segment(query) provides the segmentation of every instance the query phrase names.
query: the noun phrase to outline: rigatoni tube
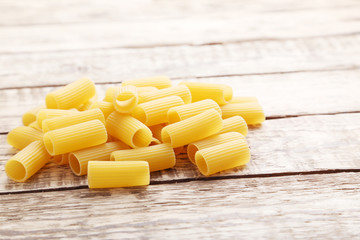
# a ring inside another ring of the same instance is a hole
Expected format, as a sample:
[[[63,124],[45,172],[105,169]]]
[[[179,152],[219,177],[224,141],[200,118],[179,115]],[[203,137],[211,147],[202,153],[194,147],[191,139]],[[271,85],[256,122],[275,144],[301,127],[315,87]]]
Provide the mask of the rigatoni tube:
[[[48,119],[62,116],[74,114],[74,113],[79,112],[75,109],[68,110],[58,109],[41,109],[37,114],[37,122],[41,129],[42,127],[42,122],[46,119]]]
[[[62,128],[50,131],[44,134],[43,140],[46,148],[51,155],[56,155],[71,152],[105,143],[107,140],[107,134],[106,129],[103,123],[99,119],[90,121]]]
[[[145,125],[150,126],[156,125],[158,124],[165,123],[168,121],[167,116],[168,110],[171,108],[182,105],[184,104],[183,100],[178,96],[168,96],[170,97],[166,97],[139,104],[132,112],[132,116],[144,123]]]
[[[218,134],[229,132],[238,132],[242,134],[244,136],[246,136],[248,132],[248,127],[244,119],[240,116],[234,116],[223,120],[223,127],[219,133]]]
[[[145,161],[149,163],[150,172],[171,168],[175,165],[176,161],[175,154],[173,149],[170,144],[160,144],[147,147],[133,149],[114,151],[111,155],[111,160],[116,161]]]
[[[24,182],[33,175],[40,169],[50,160],[50,156],[44,146],[43,141],[34,141],[26,147],[20,151],[8,160],[5,166],[5,171],[8,177],[13,180],[17,182]]]
[[[66,127],[77,124],[97,119],[101,121],[104,125],[105,123],[105,119],[103,114],[101,110],[97,108],[98,109],[93,109],[80,112],[76,112],[76,113],[59,117],[54,118],[46,119],[42,122],[42,126],[43,132],[47,132],[53,130]]]
[[[106,127],[109,134],[122,141],[133,148],[140,147],[144,147],[149,145],[152,139],[152,134],[149,128],[145,125],[135,118],[129,115],[121,114],[117,112],[112,112],[114,113],[110,114],[106,121]]]
[[[139,101],[138,94],[136,87],[134,86],[128,85],[130,86],[127,86],[115,88],[113,95],[113,105],[116,111],[120,113],[130,113],[137,105]]]
[[[149,166],[148,162],[144,161],[89,161],[88,164],[88,184],[89,188],[104,188],[127,187],[149,185],[150,181],[150,175]]]
[[[240,103],[228,104],[221,106],[221,108],[223,115],[223,119],[228,118],[236,115],[240,116],[245,120],[248,125],[258,124],[263,122],[265,121],[265,117],[264,112],[262,108],[258,103],[254,102],[251,102],[247,103]]]
[[[170,96],[178,96],[182,98],[185,104],[187,104],[191,103],[191,94],[189,90],[186,86],[174,86],[176,87],[172,87],[161,89],[157,91],[139,93],[139,103],[147,102],[150,101]]]
[[[25,126],[20,126],[10,131],[7,136],[7,142],[12,146],[18,149],[22,149],[24,148],[31,143],[37,140],[42,140],[43,134],[42,132],[38,130],[31,127]]]
[[[36,118],[38,111],[46,107],[44,106],[40,106],[36,107],[30,110],[23,114],[22,119],[23,124],[24,126],[28,126],[31,123],[37,120],[36,119]]]
[[[195,157],[196,164],[199,170],[203,175],[207,176],[225,170],[233,168],[239,166],[244,165],[249,162],[250,158],[250,150],[244,138],[243,140],[236,140],[229,142],[224,143],[197,151]]]
[[[221,130],[223,125],[221,116],[217,110],[211,109],[184,120],[167,126],[163,128],[161,134],[163,143],[170,143],[172,146],[174,148],[186,145],[192,142],[205,138],[214,134]]]
[[[84,78],[79,80],[78,80],[67,85],[50,93],[46,95],[46,104],[47,108],[54,109],[66,109],[75,108],[86,102],[95,95],[96,92],[94,83],[90,79]]]
[[[87,174],[88,161],[109,161],[111,153],[117,150],[125,149],[129,149],[130,147],[123,143],[119,141],[115,142],[110,142],[106,143],[96,146],[76,151],[69,154],[69,164],[74,174],[79,176]]]
[[[109,115],[114,111],[114,108],[112,102],[100,101],[99,100],[98,105],[99,109],[102,111],[105,119],[106,120]]]
[[[139,79],[127,80],[123,82],[122,81],[122,86],[126,86],[130,85],[138,87],[155,87],[159,89],[167,88],[171,87],[171,82],[169,78],[170,77],[164,76],[153,76],[155,77],[151,77]]]

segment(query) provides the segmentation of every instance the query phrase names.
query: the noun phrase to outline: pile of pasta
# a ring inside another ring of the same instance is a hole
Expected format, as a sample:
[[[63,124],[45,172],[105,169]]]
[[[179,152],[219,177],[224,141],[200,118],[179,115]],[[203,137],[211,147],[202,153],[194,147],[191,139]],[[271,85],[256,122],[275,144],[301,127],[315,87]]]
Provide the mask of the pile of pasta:
[[[7,161],[5,170],[9,178],[18,182],[24,182],[50,161],[63,165],[68,164],[74,174],[78,176],[87,175],[89,188],[125,187],[146,185],[150,184],[150,172],[171,168],[175,166],[177,154],[187,153],[189,160],[196,165],[199,171],[206,176],[246,164],[250,159],[250,149],[245,138],[249,125],[262,123],[265,119],[264,112],[255,97],[233,97],[232,88],[224,84],[219,84],[192,82],[183,82],[173,87],[168,77],[155,77],[125,81],[118,86],[107,88],[104,99],[99,101],[94,83],[86,78],[75,81],[46,95],[45,106],[39,106],[25,113],[22,118],[24,126],[17,127],[8,133],[7,142],[20,151]]]

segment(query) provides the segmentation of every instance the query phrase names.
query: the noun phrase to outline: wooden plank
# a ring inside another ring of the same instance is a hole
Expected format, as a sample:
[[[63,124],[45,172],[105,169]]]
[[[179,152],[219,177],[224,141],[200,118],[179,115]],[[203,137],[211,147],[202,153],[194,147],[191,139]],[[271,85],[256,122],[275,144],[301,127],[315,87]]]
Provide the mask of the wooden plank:
[[[258,41],[233,44],[197,46],[165,47],[138,49],[108,49],[34,54],[0,55],[0,66],[7,66],[0,69],[0,88],[6,88],[65,84],[85,75],[92,77],[96,83],[117,82],[125,79],[143,77],[162,74],[175,78],[219,76],[246,75],[304,71],[317,71],[321,70],[359,68],[360,56],[360,34],[347,36],[277,41]]]
[[[248,41],[256,39],[286,39],[322,36],[345,35],[358,33],[359,29],[358,18],[359,7],[351,5],[335,8],[311,8],[295,9],[288,11],[270,11],[250,12],[238,2],[236,7],[226,7],[221,1],[213,6],[205,4],[203,9],[201,3],[194,5],[201,10],[201,14],[191,14],[183,16],[177,14],[180,8],[169,18],[144,19],[125,21],[121,20],[105,22],[85,22],[74,24],[34,25],[0,27],[1,42],[0,47],[0,53],[10,53],[75,50],[82,49],[94,49],[126,47],[133,48],[172,45],[192,45],[241,41]],[[140,10],[137,15],[144,14]],[[308,0],[309,5],[314,1]]]
[[[248,139],[252,154],[252,161],[244,168],[239,168],[227,171],[214,175],[215,178],[223,177],[246,176],[265,174],[322,171],[342,169],[360,169],[360,154],[358,150],[360,143],[360,114],[340,114],[336,115],[311,116],[279,119],[266,121],[261,127],[249,129]],[[59,167],[49,164],[26,183],[16,183],[8,179],[4,174],[0,174],[0,193],[12,192],[64,188],[83,187],[87,185],[86,177],[75,177],[67,167]],[[152,183],[167,181],[180,181],[192,179],[204,179],[193,164],[187,160],[185,154],[177,160],[176,168],[152,173],[151,178]],[[13,149],[5,144],[5,135],[0,135],[0,172],[4,173],[4,165],[7,159],[15,153]]]
[[[1,195],[0,216],[0,235],[2,239],[17,239],[32,238],[36,232],[36,238],[47,239],[69,238],[124,239],[130,238],[149,239],[206,239],[210,238],[223,239],[261,239],[265,238],[286,239],[353,239],[359,237],[360,191],[360,173],[341,173],[340,174],[293,176],[264,178],[235,179],[211,181],[197,181],[185,183],[155,185],[124,189],[80,190],[8,195]]]
[[[322,114],[360,111],[360,99],[358,95],[360,87],[360,81],[358,81],[360,70],[350,70],[348,71],[306,72],[279,74],[243,76],[189,79],[183,79],[188,80],[217,83],[222,82],[231,86],[234,90],[234,95],[249,95],[257,96],[264,108],[267,118],[315,114]],[[0,103],[2,107],[0,110],[0,132],[4,133],[21,124],[21,115],[28,110],[36,106],[44,104],[45,95],[55,88],[45,87],[47,88],[31,88],[0,90]],[[107,87],[112,86],[111,84],[105,84],[103,85],[97,85],[100,99]],[[173,80],[174,85],[178,83],[182,80]]]
[[[320,8],[325,9],[358,7],[359,3],[355,0],[329,1],[323,0],[314,2],[312,1],[286,1],[286,3],[281,3],[277,0],[267,1],[244,1],[224,0],[220,2],[215,0],[189,1],[191,0],[175,1],[159,1],[137,0],[122,2],[120,3],[115,0],[107,0],[106,2],[99,0],[82,0],[74,1],[68,0],[43,2],[36,0],[29,0],[23,3],[9,0],[0,0],[0,6],[2,13],[0,16],[0,26],[34,25],[37,24],[70,24],[84,22],[123,21],[136,21],[145,19],[150,20],[155,19],[182,18],[197,15],[210,14],[215,15],[225,11],[228,12],[241,11],[241,13],[259,13],[289,11],[307,11]]]

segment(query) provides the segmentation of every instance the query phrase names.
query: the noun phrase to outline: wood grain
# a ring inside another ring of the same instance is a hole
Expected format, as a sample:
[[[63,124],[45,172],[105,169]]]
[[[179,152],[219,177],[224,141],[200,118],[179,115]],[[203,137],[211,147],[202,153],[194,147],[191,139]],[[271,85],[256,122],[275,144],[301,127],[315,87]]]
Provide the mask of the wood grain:
[[[321,37],[310,39],[299,39],[279,41],[272,40],[248,42],[233,44],[223,44],[200,46],[180,46],[137,49],[108,49],[29,54],[9,55],[0,54],[0,66],[7,66],[0,69],[0,88],[27,87],[55,85],[63,85],[83,76],[90,76],[96,83],[117,82],[126,79],[136,78],[162,74],[174,78],[197,77],[272,74],[285,72],[317,71],[360,68],[360,34],[356,35],[333,37]]]
[[[2,239],[19,239],[32,238],[36,232],[36,239],[80,238],[95,239],[126,239],[130,238],[149,239],[256,239],[264,238],[269,239],[328,239],[329,236],[344,239],[356,239],[360,233],[359,224],[360,204],[358,200],[360,196],[360,173],[342,173],[340,174],[295,176],[264,178],[234,179],[211,181],[197,181],[185,183],[153,185],[142,187],[122,189],[80,190],[8,195],[1,195],[0,216],[0,235]]]
[[[252,155],[252,161],[244,168],[239,168],[223,172],[212,176],[214,178],[281,173],[323,171],[341,169],[360,169],[360,154],[358,150],[360,143],[360,114],[340,114],[338,115],[310,116],[272,120],[266,121],[261,127],[249,129],[248,139]],[[78,177],[73,175],[69,168],[56,166],[52,163],[43,168],[40,172],[25,183],[16,183],[8,179],[5,174],[0,174],[0,193],[66,188],[87,186],[86,177]],[[192,179],[200,179],[204,178],[190,161],[186,159],[186,155],[182,155],[173,169],[166,170],[152,173],[151,178],[152,183],[168,181],[182,181]],[[5,136],[0,134],[0,172],[4,172],[4,165],[7,159],[14,154],[14,150],[5,144]]]
[[[170,45],[193,45],[243,41],[250,41],[256,39],[285,39],[323,36],[346,35],[358,33],[359,29],[358,16],[358,8],[351,4],[339,7],[343,1],[339,0],[329,7],[311,8],[300,8],[298,4],[290,5],[296,1],[290,1],[285,7],[277,5],[277,10],[272,10],[255,12],[249,11],[245,4],[237,3],[228,5],[218,2],[211,5],[198,3],[185,5],[183,9],[177,5],[177,10],[165,12],[171,16],[155,18],[141,18],[135,21],[133,16],[130,21],[123,20],[103,22],[83,22],[70,24],[34,25],[25,25],[9,26],[0,28],[1,43],[0,48],[0,53],[15,53],[71,50],[86,49],[96,49],[125,47],[130,48],[148,47]],[[181,14],[187,11],[187,7],[200,9],[201,14]],[[32,14],[41,13],[46,10],[35,10]],[[305,5],[309,6],[313,1],[308,0]],[[144,11],[138,11],[136,15],[142,15]],[[134,9],[139,5],[128,5]],[[327,1],[321,1],[323,7]]]

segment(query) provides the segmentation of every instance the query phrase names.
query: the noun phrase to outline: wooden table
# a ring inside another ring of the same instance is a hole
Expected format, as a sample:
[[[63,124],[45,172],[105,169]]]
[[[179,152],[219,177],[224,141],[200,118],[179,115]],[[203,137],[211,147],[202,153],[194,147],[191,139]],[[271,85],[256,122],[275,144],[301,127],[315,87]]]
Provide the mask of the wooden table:
[[[103,0],[23,1],[1,0],[0,5],[0,228],[0,239],[44,239],[67,238],[102,239],[136,238],[143,239],[211,239],[245,239],[326,238],[359,239],[360,227],[360,2],[356,0],[282,1],[276,0],[240,1],[224,0],[129,1]],[[236,95],[253,95],[258,97],[266,112],[267,120],[261,127],[251,128],[248,137],[253,159],[246,167],[223,172],[206,178],[182,155],[174,169],[153,173],[150,186],[121,189],[88,190],[86,177],[75,177],[68,168],[49,164],[26,183],[16,183],[8,180],[4,172],[4,164],[16,151],[6,144],[6,135],[9,130],[21,124],[21,116],[27,109],[43,103],[46,92],[84,76],[90,76],[96,83],[101,94],[107,87],[127,79],[150,76],[160,74],[169,75],[175,84],[185,79],[228,84],[233,87]]]

